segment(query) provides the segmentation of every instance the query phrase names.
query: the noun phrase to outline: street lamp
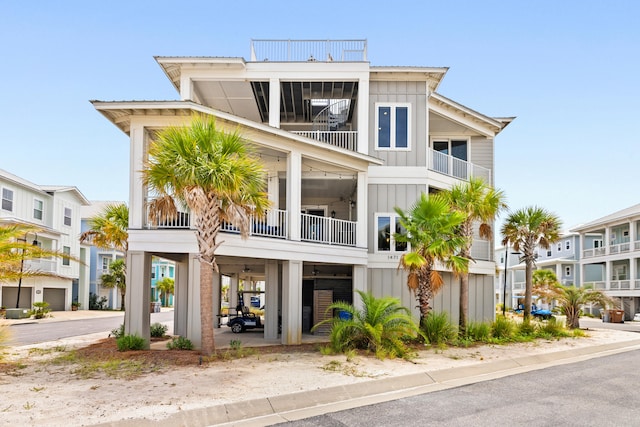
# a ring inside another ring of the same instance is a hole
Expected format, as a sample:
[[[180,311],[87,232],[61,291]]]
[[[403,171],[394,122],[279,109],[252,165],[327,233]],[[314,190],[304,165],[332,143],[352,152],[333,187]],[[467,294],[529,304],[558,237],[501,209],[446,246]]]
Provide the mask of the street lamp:
[[[21,257],[20,272],[18,284],[17,298],[16,303],[16,307],[14,308],[18,309],[19,307],[20,298],[21,290],[21,285],[24,268],[24,253],[25,249],[24,247],[22,248]],[[37,246],[40,244],[39,243],[37,239],[37,233],[35,233],[35,238],[32,243],[33,246]],[[26,233],[23,239],[17,239],[17,240],[25,243],[26,246],[27,238],[26,240],[27,235]]]

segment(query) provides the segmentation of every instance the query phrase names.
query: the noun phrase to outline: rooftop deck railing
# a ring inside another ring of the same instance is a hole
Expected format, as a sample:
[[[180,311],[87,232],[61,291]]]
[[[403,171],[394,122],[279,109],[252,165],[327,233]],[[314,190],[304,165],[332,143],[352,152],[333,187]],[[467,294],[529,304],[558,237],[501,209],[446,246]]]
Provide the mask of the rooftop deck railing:
[[[356,62],[367,61],[367,40],[286,40],[264,39],[251,39],[251,61],[296,62],[316,61],[327,62],[335,61],[344,62]]]

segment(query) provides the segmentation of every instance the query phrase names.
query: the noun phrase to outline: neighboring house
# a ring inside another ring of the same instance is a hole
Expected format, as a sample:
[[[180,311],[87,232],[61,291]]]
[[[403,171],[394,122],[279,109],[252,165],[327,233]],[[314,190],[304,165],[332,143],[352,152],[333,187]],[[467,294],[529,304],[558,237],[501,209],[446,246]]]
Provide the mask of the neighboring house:
[[[563,233],[560,240],[547,249],[537,248],[534,269],[546,269],[554,272],[559,282],[564,285],[580,286],[580,241],[578,233]],[[496,301],[502,302],[506,294],[507,308],[513,308],[523,303],[525,292],[525,264],[520,262],[520,255],[511,248],[507,251],[504,246],[496,248],[495,255],[498,274],[496,280]],[[508,254],[508,262],[505,267],[505,254]],[[507,273],[506,287],[504,272],[506,266]]]
[[[109,272],[109,266],[114,260],[124,258],[124,252],[115,249],[105,248],[100,248],[90,245],[90,282],[89,293],[97,296],[98,302],[102,297],[106,298],[106,304],[105,308],[114,309],[120,309],[121,302],[120,291],[115,288],[108,289],[101,286],[101,275]],[[89,222],[90,218],[100,214],[106,206],[110,205],[124,203],[119,201],[91,201],[90,205],[81,207],[81,233],[90,229]],[[82,304],[82,308],[90,308],[89,305]]]
[[[632,320],[635,313],[640,311],[640,203],[577,227],[571,230],[579,234],[582,251],[580,262],[580,267],[583,285],[589,285],[597,289],[604,290],[609,296],[619,298],[622,302],[625,313],[625,320]]]
[[[161,302],[163,306],[173,306],[173,294],[169,294],[163,297],[160,292],[156,287],[157,282],[165,278],[169,278],[175,280],[175,264],[171,261],[162,258],[154,257],[152,259],[151,282],[151,302]]]
[[[38,185],[0,169],[0,191],[1,195],[0,216],[0,224],[12,224],[21,223],[33,225],[41,229],[38,233],[28,233],[23,239],[45,248],[69,254],[83,261],[85,265],[66,259],[44,259],[25,261],[24,268],[52,273],[58,277],[44,277],[22,278],[19,308],[31,308],[34,302],[48,302],[51,309],[56,311],[71,310],[71,303],[75,301],[80,302],[82,308],[87,307],[89,294],[88,275],[88,247],[80,244],[78,240],[80,232],[80,209],[90,203],[75,186],[50,186]],[[0,282],[0,306],[14,307],[18,299],[18,282]]]
[[[367,40],[303,41],[252,40],[249,60],[239,57],[159,57],[155,59],[179,93],[179,101],[92,102],[96,109],[131,138],[130,207],[127,307],[142,307],[127,314],[127,331],[148,335],[150,292],[141,285],[149,282],[153,255],[176,262],[175,332],[200,344],[198,247],[186,208],[175,221],[154,224],[147,215],[145,202],[152,197],[140,178],[148,143],[157,129],[186,123],[193,112],[214,116],[220,129],[237,130],[254,144],[269,174],[265,186],[273,206],[263,221],[254,221],[250,238],[244,242],[230,224],[222,231],[216,257],[220,270],[213,287],[220,290],[223,275],[230,278],[230,299],[234,298],[240,280],[263,281],[265,288],[265,339],[277,339],[282,322],[281,343],[294,345],[324,313],[326,306],[336,299],[359,304],[356,290],[369,291],[378,296],[395,296],[418,317],[417,303],[406,287],[406,273],[397,266],[405,247],[392,237],[399,228],[394,206],[407,210],[423,192],[437,192],[476,175],[494,184],[494,138],[514,119],[488,117],[436,92],[448,69],[439,67],[371,66],[367,58]],[[494,319],[494,275],[493,242],[476,238],[472,251],[470,286],[470,321]],[[459,280],[445,272],[446,285],[434,300],[435,310],[448,310],[454,323],[458,319]],[[214,316],[220,312],[220,292],[215,292]]]

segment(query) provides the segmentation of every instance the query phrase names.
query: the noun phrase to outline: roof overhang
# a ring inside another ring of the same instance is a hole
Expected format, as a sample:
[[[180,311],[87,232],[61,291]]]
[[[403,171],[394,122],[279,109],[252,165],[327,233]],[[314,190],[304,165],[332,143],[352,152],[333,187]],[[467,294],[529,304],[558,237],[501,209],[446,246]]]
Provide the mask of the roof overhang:
[[[435,92],[449,68],[447,67],[406,67],[370,66],[370,80],[375,81],[423,81],[427,83],[430,92]]]
[[[223,69],[234,70],[246,68],[246,61],[240,57],[177,57],[155,56],[154,58],[161,67],[178,92],[180,92],[180,88],[182,69],[185,65],[193,67],[205,67],[209,69]]]
[[[449,99],[437,93],[432,93],[429,102],[429,110],[441,116],[454,121],[461,125],[472,129],[488,137],[493,137],[503,130],[509,124],[516,118],[511,117],[505,118],[493,118],[482,114],[463,105]]]
[[[148,116],[159,117],[163,116],[172,117],[177,116],[186,118],[194,114],[201,114],[212,115],[219,121],[225,122],[233,126],[248,130],[250,134],[263,133],[297,143],[303,144],[311,150],[349,156],[354,161],[363,162],[369,165],[382,165],[383,161],[374,157],[335,146],[291,133],[287,131],[245,119],[204,106],[191,101],[115,101],[109,102],[93,100],[91,102],[96,109],[126,134],[129,135],[132,118]]]

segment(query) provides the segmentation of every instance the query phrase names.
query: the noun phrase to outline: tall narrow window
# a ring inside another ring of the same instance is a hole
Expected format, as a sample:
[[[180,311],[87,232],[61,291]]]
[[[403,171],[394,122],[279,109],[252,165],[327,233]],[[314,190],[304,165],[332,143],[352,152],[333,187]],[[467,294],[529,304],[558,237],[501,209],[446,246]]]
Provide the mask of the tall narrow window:
[[[43,216],[43,201],[38,199],[34,199],[33,216],[33,218],[38,220],[42,220]]]
[[[73,225],[72,224],[72,210],[69,208],[64,208],[64,225],[69,226]]]
[[[569,266],[568,265],[565,269],[565,276],[567,276],[567,277],[571,276],[571,267]]]
[[[2,191],[2,199],[1,204],[2,210],[4,210],[12,212],[13,210],[13,191],[7,188],[3,188]]]
[[[377,236],[377,250],[380,252],[403,252],[407,250],[407,242],[397,242],[394,237],[394,234],[398,233],[399,234],[404,232],[404,228],[400,225],[399,218],[394,214],[387,215],[383,214],[377,217],[377,223],[378,227]]]
[[[67,246],[63,246],[63,254],[69,256],[71,252],[71,248]],[[69,266],[70,264],[70,260],[67,258],[63,258],[62,261],[62,265],[65,266]]]
[[[376,149],[393,149],[404,150],[409,148],[410,132],[409,104],[391,104],[389,105],[378,105],[376,118],[377,132]]]

